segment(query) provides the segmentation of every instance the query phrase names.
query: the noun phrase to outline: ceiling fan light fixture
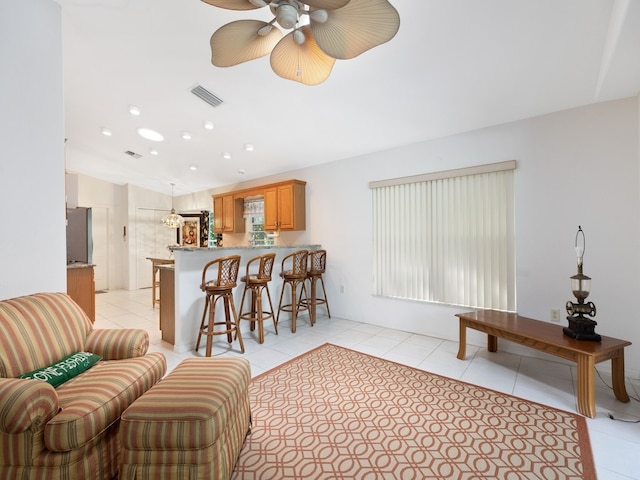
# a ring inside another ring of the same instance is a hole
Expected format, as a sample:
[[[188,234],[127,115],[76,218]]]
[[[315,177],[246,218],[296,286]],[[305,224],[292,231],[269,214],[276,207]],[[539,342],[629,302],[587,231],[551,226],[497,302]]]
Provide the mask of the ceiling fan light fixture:
[[[322,9],[318,9],[311,12],[310,15],[311,20],[312,20],[319,23],[324,23],[326,22],[328,18],[328,14],[326,10]]]
[[[398,12],[388,0],[202,0],[210,5],[231,10],[248,10],[267,6],[275,18],[268,22],[253,20],[238,20],[224,25],[214,32],[210,41],[212,55],[211,60],[212,64],[219,67],[228,67],[271,54],[270,63],[276,75],[307,85],[316,85],[326,80],[330,74],[336,59],[350,59],[392,39],[399,29],[400,19]],[[284,29],[293,31],[284,36],[275,23]]]
[[[274,72],[283,78],[291,80],[307,85],[316,85],[326,80],[329,76],[336,60],[323,52],[319,47],[312,36],[310,27],[306,25],[299,29],[286,35],[276,46],[273,50],[270,57],[270,63]],[[298,32],[304,36],[304,42],[298,43],[295,38]]]
[[[295,30],[292,34],[294,42],[298,45],[302,45],[304,43],[305,37],[303,33],[299,30]]]
[[[259,31],[270,24],[266,22],[255,20],[239,20],[224,25],[214,32],[210,40],[211,51],[212,55],[211,60],[212,64],[219,67],[229,67],[268,55],[283,36],[281,31],[277,28],[271,28],[265,35],[258,35]]]
[[[291,29],[295,26],[298,21],[298,8],[290,3],[285,3],[278,6],[276,12],[276,20],[279,25],[286,29]]]
[[[259,29],[257,33],[260,36],[265,36],[269,34],[273,28],[274,28],[272,24],[266,24],[266,25]]]

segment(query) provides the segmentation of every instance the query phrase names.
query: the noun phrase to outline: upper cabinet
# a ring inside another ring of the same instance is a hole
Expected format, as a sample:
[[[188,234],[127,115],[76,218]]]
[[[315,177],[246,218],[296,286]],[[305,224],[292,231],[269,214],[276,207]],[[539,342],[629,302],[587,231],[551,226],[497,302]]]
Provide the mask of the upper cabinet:
[[[306,230],[306,215],[305,192],[306,182],[298,180],[290,180],[282,182],[254,187],[213,196],[214,224],[214,232],[219,233],[242,233],[246,230],[243,216],[244,198],[260,195],[264,196],[264,229],[268,231],[287,230]]]
[[[214,233],[243,233],[245,230],[245,223],[243,217],[243,200],[235,197],[233,193],[213,196],[214,228]]]
[[[289,181],[265,187],[264,192],[264,208],[265,230],[269,231],[278,230],[305,230],[306,226],[305,203],[305,187],[306,183],[296,180]]]

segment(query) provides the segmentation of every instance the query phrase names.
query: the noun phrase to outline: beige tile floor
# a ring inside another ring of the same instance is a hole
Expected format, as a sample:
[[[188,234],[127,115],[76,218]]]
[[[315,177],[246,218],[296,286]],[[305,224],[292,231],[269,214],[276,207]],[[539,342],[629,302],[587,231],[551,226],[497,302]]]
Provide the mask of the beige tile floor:
[[[544,359],[499,352],[489,354],[484,347],[467,345],[467,361],[456,360],[457,342],[385,328],[338,318],[327,318],[320,306],[316,326],[310,327],[306,313],[299,318],[297,333],[291,334],[289,322],[281,318],[278,336],[270,323],[266,322],[265,343],[258,344],[254,333],[248,331],[248,322],[244,322],[245,357],[250,361],[253,377],[313,348],[328,342],[460,380],[490,388],[561,409],[575,412],[576,366],[558,362],[552,357]],[[587,420],[599,480],[640,479],[640,424],[610,420],[609,415],[631,421],[640,420],[640,381],[627,379],[627,392],[636,399],[627,404],[619,403],[608,386],[612,383],[604,370],[597,380],[597,417]],[[202,354],[204,347],[198,353],[192,352],[177,354],[160,338],[158,309],[151,306],[151,289],[134,291],[110,291],[96,295],[96,328],[142,328],[149,332],[151,343],[150,350],[164,352],[170,370],[184,359]],[[214,355],[241,355],[236,341],[230,347],[221,335],[214,345]]]

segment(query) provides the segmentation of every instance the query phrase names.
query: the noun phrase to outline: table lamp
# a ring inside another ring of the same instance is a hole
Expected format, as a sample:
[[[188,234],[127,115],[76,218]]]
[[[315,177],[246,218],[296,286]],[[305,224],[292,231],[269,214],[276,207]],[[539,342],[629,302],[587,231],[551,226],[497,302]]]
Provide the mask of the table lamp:
[[[577,304],[569,300],[566,304],[567,318],[569,326],[563,328],[564,334],[578,340],[601,341],[601,336],[594,331],[597,323],[593,320],[584,316],[594,317],[596,314],[596,308],[593,302],[584,303],[590,292],[591,278],[583,274],[583,259],[586,242],[583,230],[580,225],[576,234],[575,247],[577,258],[577,274],[571,277],[571,287],[573,294],[577,300]],[[582,244],[579,243],[579,236],[582,236]]]

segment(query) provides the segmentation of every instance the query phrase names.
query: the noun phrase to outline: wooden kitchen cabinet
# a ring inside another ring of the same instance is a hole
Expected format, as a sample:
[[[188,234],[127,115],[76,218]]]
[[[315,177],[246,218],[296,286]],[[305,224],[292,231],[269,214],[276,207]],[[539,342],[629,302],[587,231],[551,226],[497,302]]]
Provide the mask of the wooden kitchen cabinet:
[[[287,182],[266,186],[264,190],[264,217],[265,223],[264,227],[266,231],[285,230],[306,230],[306,224],[305,187],[306,183],[298,180],[293,180]]]
[[[242,198],[236,198],[232,192],[227,194],[213,196],[214,224],[214,233],[243,233],[245,230],[245,224],[243,216],[243,209],[244,207]]]
[[[94,266],[90,264],[72,264],[67,267],[67,293],[85,312],[93,323],[95,320],[95,291]]]

